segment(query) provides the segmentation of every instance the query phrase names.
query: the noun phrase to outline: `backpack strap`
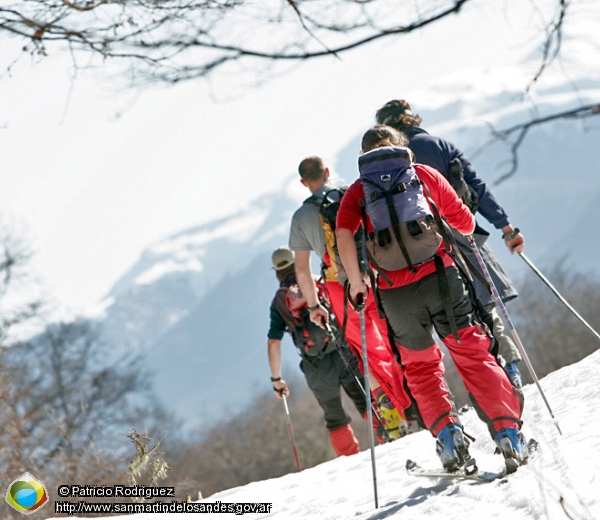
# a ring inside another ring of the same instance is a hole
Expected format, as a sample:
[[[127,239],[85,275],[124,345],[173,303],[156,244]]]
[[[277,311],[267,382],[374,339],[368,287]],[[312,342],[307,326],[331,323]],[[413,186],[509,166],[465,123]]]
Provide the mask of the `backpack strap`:
[[[473,282],[473,277],[477,278],[491,294],[491,289],[488,282],[483,275],[468,257],[462,253],[448,225],[444,220],[445,231],[449,235],[452,246],[452,252],[450,253],[453,258],[462,278],[466,285],[468,294],[472,303],[473,308],[480,321],[484,324],[492,343],[489,349],[497,359],[498,353],[498,342],[495,337],[493,331],[493,320],[489,312],[481,302],[477,296]],[[452,328],[452,322],[450,324]]]
[[[392,229],[406,263],[411,272],[415,272],[416,270],[411,260],[401,235],[399,227],[400,223],[394,204],[393,195],[405,192],[409,186],[417,182],[417,186],[422,182],[419,180],[408,183],[401,183],[389,190],[377,193],[373,193],[371,199],[373,201],[379,198],[385,197],[392,225]],[[380,186],[367,179],[362,179],[362,182],[366,182],[380,189]],[[364,197],[360,202],[361,207],[366,207],[366,200]]]
[[[453,253],[452,255],[464,281],[475,312],[487,330],[487,333],[491,341],[490,351],[497,360],[498,356],[498,350],[499,344],[494,335],[493,328],[493,319],[490,313],[485,307],[477,296],[473,280],[473,276],[479,280],[491,294],[491,289],[488,282],[479,270],[467,256],[463,254],[457,244],[453,234],[449,230],[453,244]]]
[[[369,202],[374,202],[378,199],[385,197],[387,198],[388,194],[392,195],[396,195],[398,193],[403,193],[409,189],[407,188],[417,188],[423,184],[423,181],[420,179],[414,179],[409,182],[401,182],[389,190],[384,193],[378,191],[374,191],[369,198]],[[361,179],[361,182],[365,182],[379,189],[381,188],[378,184],[368,179]]]
[[[490,285],[484,276],[473,262],[465,255],[461,251],[452,232],[448,223],[442,220],[443,229],[446,236],[447,235],[452,247],[451,255],[455,259],[457,266],[465,278],[472,284],[474,276],[477,280],[481,282],[484,287],[490,294],[492,293]]]
[[[421,181],[427,199],[432,208],[432,211],[434,215],[434,218],[438,226],[440,235],[441,235],[444,242],[445,253],[450,253],[452,249],[450,243],[451,245],[451,240],[448,235],[452,236],[452,232],[448,233],[447,225],[443,219],[442,219],[436,204],[431,197],[430,191],[428,187],[425,183]]]
[[[371,282],[371,286],[374,297],[379,317],[382,319],[387,320],[383,307],[380,296],[378,286],[378,281],[372,268],[368,268],[367,273]]]
[[[407,183],[400,183],[384,193],[380,192],[381,191],[371,193],[369,198],[369,202],[374,202],[380,198],[385,197],[389,194],[393,195],[407,191],[410,188],[417,188],[424,183],[419,179],[415,179]],[[364,178],[360,181],[366,182],[380,189],[380,186],[368,179]]]
[[[438,254],[434,258],[440,293],[444,307],[449,323],[453,335],[460,345],[461,341],[459,335],[456,320],[452,304],[450,286],[445,266],[442,258]]]
[[[315,205],[319,207],[321,206],[322,199],[313,194],[309,197],[303,201],[303,204],[311,204]]]
[[[344,288],[344,302],[343,319],[343,323],[341,331],[344,337],[345,337],[346,332],[346,328],[348,316],[348,299],[346,296],[349,282],[347,279]]]
[[[385,273],[375,260],[366,247],[365,248],[368,259],[376,269],[379,275],[383,278],[390,287],[393,287],[393,283],[389,277]],[[365,237],[369,238],[369,235],[366,234],[367,225],[366,202],[364,198],[359,200],[363,222],[363,228],[365,231]]]
[[[459,157],[455,157],[449,162],[448,169],[448,179],[450,183],[464,203],[468,206],[472,213],[475,214],[479,206],[479,196],[476,190],[466,182],[464,175],[464,169]]]

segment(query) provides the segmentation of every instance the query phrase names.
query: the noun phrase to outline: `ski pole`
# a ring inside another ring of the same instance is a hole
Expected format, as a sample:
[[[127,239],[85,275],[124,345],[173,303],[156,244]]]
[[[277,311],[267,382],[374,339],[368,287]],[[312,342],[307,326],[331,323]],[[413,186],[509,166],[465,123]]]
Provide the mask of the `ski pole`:
[[[560,428],[543,391],[541,385],[533,367],[526,352],[509,316],[500,296],[480,253],[472,235],[468,235],[469,242],[475,254],[480,267],[490,287],[493,296],[504,317],[505,321],[509,328],[514,340],[541,395],[558,431],[562,435]]]
[[[522,252],[518,254],[550,289],[558,298],[596,337],[600,340],[600,334],[589,325],[579,314],[560,294],[556,289],[548,280],[533,264]]]
[[[368,402],[367,405],[367,420],[370,426],[372,424],[372,411],[370,405],[370,400],[369,367],[367,350],[366,331],[365,318],[364,314],[366,305],[362,294],[358,294],[355,308],[359,313],[363,359],[365,390],[365,395]],[[378,510],[377,476],[376,478],[376,463],[374,447],[375,445],[373,428],[369,427],[369,436],[371,456],[373,480],[375,507]]]
[[[290,414],[286,398],[282,390],[281,394],[284,405],[286,416],[287,425],[291,440],[295,459],[296,464],[298,472],[301,472],[301,468],[299,460],[298,452],[293,432]]]
[[[333,339],[337,349],[346,367],[352,375],[363,394],[369,403],[377,421],[380,426],[386,441],[389,442],[390,440],[381,418],[374,406],[373,402],[368,397],[364,387],[357,376],[355,372],[352,368],[337,338],[328,322],[324,322],[327,331]]]

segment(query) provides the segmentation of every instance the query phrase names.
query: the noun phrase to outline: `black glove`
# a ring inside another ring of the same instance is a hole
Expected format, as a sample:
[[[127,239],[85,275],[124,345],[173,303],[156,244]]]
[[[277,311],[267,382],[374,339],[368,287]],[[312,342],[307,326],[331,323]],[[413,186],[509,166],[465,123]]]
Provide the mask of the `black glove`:
[[[363,311],[366,307],[366,303],[364,297],[362,293],[357,294],[356,301],[351,298],[350,291],[350,285],[348,282],[346,285],[346,297],[348,301],[352,307],[355,311],[355,312],[359,312]]]

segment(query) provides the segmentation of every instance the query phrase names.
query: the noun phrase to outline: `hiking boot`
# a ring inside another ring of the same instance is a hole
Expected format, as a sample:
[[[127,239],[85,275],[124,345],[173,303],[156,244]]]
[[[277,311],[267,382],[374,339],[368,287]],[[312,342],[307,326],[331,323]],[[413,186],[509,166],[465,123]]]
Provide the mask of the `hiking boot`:
[[[468,454],[468,441],[464,436],[462,428],[457,423],[449,423],[437,434],[436,451],[442,463],[444,470],[450,472],[455,472],[464,466],[467,473],[472,473],[476,471],[475,460]]]
[[[505,371],[508,375],[511,381],[516,388],[522,388],[522,380],[520,371],[517,365],[517,361],[513,361],[508,363],[505,363],[504,368]]]
[[[380,388],[375,395],[375,399],[380,413],[379,414],[385,430],[390,440],[395,440],[408,434],[408,424],[400,412],[399,412],[385,392]]]
[[[523,435],[520,431],[515,428],[502,428],[497,434],[494,440],[500,451],[505,458],[505,461],[507,473],[514,473],[520,465],[526,464],[529,457],[529,451]]]

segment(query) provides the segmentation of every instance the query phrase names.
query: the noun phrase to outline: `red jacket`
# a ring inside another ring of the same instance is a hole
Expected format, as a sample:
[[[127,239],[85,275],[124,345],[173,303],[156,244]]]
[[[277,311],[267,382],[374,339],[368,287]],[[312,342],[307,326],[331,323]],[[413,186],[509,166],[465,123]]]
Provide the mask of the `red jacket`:
[[[425,165],[415,164],[415,170],[418,177],[422,180],[429,190],[431,198],[436,205],[441,216],[445,218],[449,224],[463,234],[471,234],[475,227],[475,219],[467,206],[463,203],[447,180],[435,169]],[[362,182],[358,180],[352,184],[343,197],[337,216],[336,229],[345,228],[355,234],[362,223],[362,213],[359,201],[365,197]],[[416,271],[412,272],[407,268],[400,269],[395,271],[384,271],[396,287],[411,284],[435,272],[435,266],[433,260],[415,267]],[[446,267],[454,264],[453,258],[444,252],[443,242],[438,251]],[[392,288],[380,277],[379,284],[379,289],[387,289]],[[373,232],[373,228],[367,215],[367,233]]]

